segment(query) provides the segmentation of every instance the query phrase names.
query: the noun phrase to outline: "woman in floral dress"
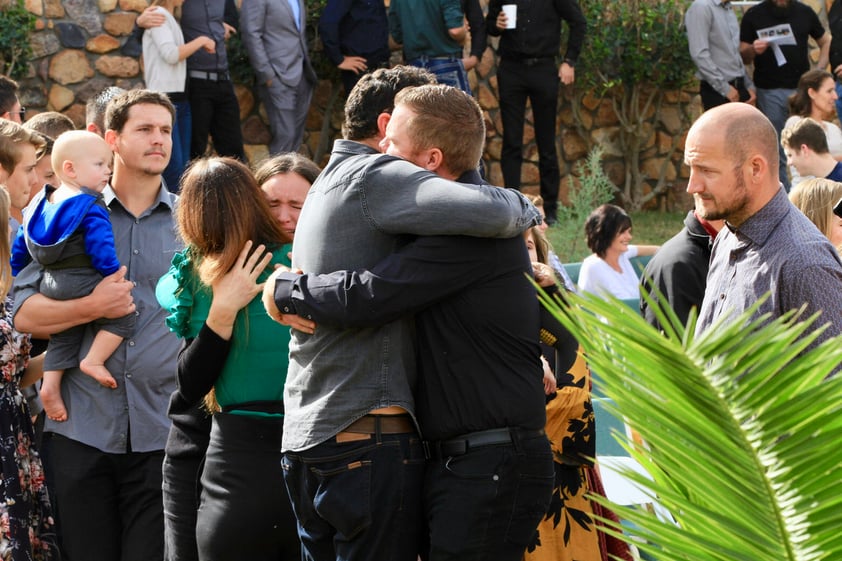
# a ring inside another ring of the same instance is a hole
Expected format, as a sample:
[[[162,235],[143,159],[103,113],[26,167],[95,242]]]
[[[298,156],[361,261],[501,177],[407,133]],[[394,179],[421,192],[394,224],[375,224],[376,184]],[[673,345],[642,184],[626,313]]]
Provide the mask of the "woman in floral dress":
[[[34,446],[34,429],[26,399],[21,392],[21,387],[33,383],[41,374],[41,359],[29,360],[30,336],[16,332],[12,326],[11,303],[7,297],[11,284],[9,236],[0,235],[0,462],[2,466],[2,478],[0,482],[0,561],[39,561],[52,559],[55,538],[54,527],[41,460]],[[0,188],[0,224],[9,224],[9,197],[5,188]],[[0,184],[17,170],[6,170],[3,163],[9,158],[0,158]],[[15,139],[14,134],[7,134],[5,127],[0,133]]]
[[[546,409],[546,434],[550,440],[554,458],[555,482],[547,514],[538,527],[537,542],[529,545],[523,561],[608,561],[612,559],[633,560],[627,544],[600,531],[598,517],[616,520],[616,514],[589,499],[588,494],[604,495],[601,478],[592,460],[595,456],[595,428],[591,398],[591,378],[586,362],[576,350],[577,345],[561,347],[553,341],[553,332],[559,337],[565,332],[559,328],[542,329],[542,348],[555,375],[556,392],[548,398]],[[536,268],[536,280],[548,294],[558,293],[553,271],[548,265],[549,244],[538,226],[526,231],[525,238],[533,263]],[[553,322],[542,307],[542,326],[551,326]]]

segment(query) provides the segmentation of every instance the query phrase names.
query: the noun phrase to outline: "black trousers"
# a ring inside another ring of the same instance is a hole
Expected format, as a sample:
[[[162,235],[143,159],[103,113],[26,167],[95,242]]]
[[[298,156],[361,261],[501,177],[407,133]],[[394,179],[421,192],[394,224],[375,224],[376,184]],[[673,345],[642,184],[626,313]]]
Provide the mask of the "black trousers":
[[[560,175],[556,142],[556,123],[559,88],[558,69],[553,58],[545,58],[533,64],[507,59],[501,60],[497,72],[503,135],[501,166],[506,187],[520,188],[523,159],[523,136],[527,98],[531,103],[533,114],[533,125],[539,158],[540,190],[547,216],[552,219],[557,215]]]
[[[58,514],[61,523],[63,548],[66,553],[66,561],[146,561],[163,559],[164,531],[161,491],[163,451],[140,453],[110,454],[57,434],[51,434],[50,457],[57,500]]]
[[[214,150],[221,156],[229,156],[246,162],[240,125],[240,113],[239,104],[234,91],[232,82],[227,80],[217,81],[189,78],[189,95],[192,117],[192,132],[190,158],[194,159],[203,156],[207,150],[208,134],[212,138]]]
[[[211,425],[211,417],[199,403],[189,408],[180,392],[175,392],[171,398],[169,412],[172,422],[165,450],[166,454],[163,463],[163,497],[165,532],[165,561],[199,561],[196,538],[197,511],[199,506],[200,486],[199,482],[210,437]]]
[[[230,561],[239,559],[253,561],[274,561],[300,558],[300,548],[296,521],[283,479],[281,445],[283,418],[265,418],[233,414],[218,413],[213,416],[211,437],[201,478],[202,491],[196,529],[199,557],[201,561]]]
[[[717,106],[731,102],[727,97],[723,96],[705,81],[700,81],[700,95],[703,107],[705,111]],[[739,96],[739,101],[744,102],[751,97],[742,80],[735,80],[730,83],[738,90]]]
[[[512,444],[480,447],[469,451],[464,455],[431,460],[427,464],[424,486],[424,507],[429,529],[429,554],[421,556],[428,561],[520,561],[527,547],[535,538],[538,525],[550,503],[554,479],[554,466],[549,442],[545,435],[516,441]]]

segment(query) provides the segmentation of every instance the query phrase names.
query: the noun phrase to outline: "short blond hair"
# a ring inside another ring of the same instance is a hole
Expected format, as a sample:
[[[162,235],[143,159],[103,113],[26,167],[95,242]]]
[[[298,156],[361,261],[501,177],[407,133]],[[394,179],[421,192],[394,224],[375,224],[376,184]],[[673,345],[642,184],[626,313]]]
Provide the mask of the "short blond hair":
[[[0,165],[8,174],[12,174],[15,168],[20,161],[22,156],[20,145],[28,143],[34,146],[38,157],[42,155],[46,142],[40,134],[11,121],[0,119]]]
[[[395,106],[404,105],[416,114],[408,121],[408,135],[417,150],[437,148],[442,152],[444,166],[456,176],[477,168],[481,159],[485,143],[485,124],[481,108],[474,98],[461,90],[447,85],[436,84],[413,87],[402,90],[395,96]]]

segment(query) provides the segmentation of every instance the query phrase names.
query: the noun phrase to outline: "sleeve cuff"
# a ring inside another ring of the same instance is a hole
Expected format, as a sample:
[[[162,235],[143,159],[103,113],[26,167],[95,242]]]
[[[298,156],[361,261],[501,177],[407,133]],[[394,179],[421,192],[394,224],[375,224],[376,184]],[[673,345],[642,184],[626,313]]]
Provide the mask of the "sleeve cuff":
[[[276,278],[274,292],[274,297],[275,303],[281,313],[288,315],[299,315],[293,302],[292,297],[295,285],[295,281],[302,276],[298,274],[289,272],[279,274]]]

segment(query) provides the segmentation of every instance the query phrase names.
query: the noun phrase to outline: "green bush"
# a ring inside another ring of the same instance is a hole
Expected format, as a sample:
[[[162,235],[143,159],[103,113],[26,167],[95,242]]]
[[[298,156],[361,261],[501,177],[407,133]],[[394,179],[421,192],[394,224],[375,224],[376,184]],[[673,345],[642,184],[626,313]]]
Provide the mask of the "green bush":
[[[590,152],[584,163],[579,162],[577,171],[580,178],[578,187],[574,187],[573,182],[569,182],[569,205],[560,206],[558,210],[558,223],[550,231],[553,241],[553,247],[562,262],[569,262],[580,261],[579,257],[584,250],[584,223],[593,209],[613,199],[616,189],[602,169],[602,161],[603,149],[597,145]]]
[[[668,188],[664,178],[666,166],[661,169],[660,177],[645,177],[641,170],[642,154],[668,92],[679,92],[692,82],[695,68],[691,58],[683,25],[683,15],[688,4],[687,0],[616,0],[609,2],[586,0],[581,4],[588,22],[588,32],[580,60],[576,70],[579,101],[586,95],[592,94],[610,100],[620,123],[618,142],[626,163],[626,178],[619,194],[624,205],[631,210],[638,209]],[[686,107],[682,107],[684,130],[689,128],[690,120]],[[673,151],[677,149],[683,130],[674,135]],[[580,111],[581,103],[573,103],[573,111]],[[643,189],[647,183],[650,189]]]
[[[18,79],[25,77],[28,71],[28,66],[32,53],[30,42],[30,36],[35,27],[35,16],[25,9],[23,0],[13,0],[0,11],[0,73]]]

